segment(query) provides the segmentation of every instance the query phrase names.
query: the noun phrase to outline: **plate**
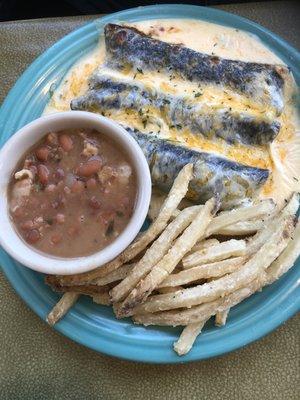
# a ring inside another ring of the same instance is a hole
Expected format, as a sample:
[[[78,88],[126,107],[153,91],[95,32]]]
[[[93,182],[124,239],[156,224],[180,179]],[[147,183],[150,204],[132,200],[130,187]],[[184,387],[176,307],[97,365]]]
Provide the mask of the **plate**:
[[[102,353],[130,360],[157,363],[178,363],[204,359],[220,355],[239,348],[263,336],[277,327],[300,309],[300,261],[290,271],[277,282],[251,297],[231,310],[227,325],[218,329],[210,322],[197,340],[191,352],[182,357],[177,356],[171,346],[180,333],[180,329],[135,326],[130,320],[116,320],[110,308],[93,304],[89,298],[82,297],[62,321],[56,325],[55,329],[75,341]],[[8,95],[1,109],[0,120],[1,133],[0,144],[3,145],[8,138],[23,125],[40,116],[50,97],[50,93],[59,83],[72,64],[96,45],[99,34],[107,22],[135,21],[158,18],[190,18],[204,20],[241,29],[255,34],[290,67],[299,85],[300,81],[300,55],[294,48],[270,31],[248,20],[216,9],[182,5],[160,5],[132,9],[106,16],[82,27],[63,38],[38,58],[23,74]],[[11,258],[1,248],[0,253],[0,263],[5,274],[12,285],[28,306],[44,320],[47,314],[60,297],[44,284],[43,275],[23,267]]]

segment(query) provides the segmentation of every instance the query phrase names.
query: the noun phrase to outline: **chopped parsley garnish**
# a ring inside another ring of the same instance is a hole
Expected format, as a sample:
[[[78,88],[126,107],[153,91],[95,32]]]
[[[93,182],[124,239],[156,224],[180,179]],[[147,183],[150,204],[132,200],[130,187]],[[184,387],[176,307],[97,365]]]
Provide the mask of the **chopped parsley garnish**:
[[[203,94],[200,92],[196,92],[198,93],[195,93],[194,97],[197,98],[201,96]]]

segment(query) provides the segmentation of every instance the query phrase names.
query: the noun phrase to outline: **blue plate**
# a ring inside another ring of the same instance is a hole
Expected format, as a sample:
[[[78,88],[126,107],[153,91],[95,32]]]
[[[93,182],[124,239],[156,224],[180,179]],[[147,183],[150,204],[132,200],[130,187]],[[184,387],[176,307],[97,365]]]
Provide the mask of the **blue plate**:
[[[273,330],[300,309],[300,289],[298,284],[300,277],[300,267],[299,263],[277,282],[232,309],[226,327],[215,328],[212,323],[208,325],[196,342],[190,353],[183,357],[179,357],[173,352],[172,345],[180,333],[179,329],[134,326],[130,320],[116,320],[110,308],[95,305],[87,298],[82,298],[73,308],[64,319],[57,324],[55,329],[74,340],[97,351],[129,360],[157,363],[176,363],[204,359],[229,352],[256,340]],[[255,23],[234,15],[210,8],[181,5],[161,5],[133,9],[107,16],[86,25],[63,38],[38,58],[19,79],[7,97],[2,107],[0,116],[1,138],[1,146],[15,132],[25,124],[40,116],[50,97],[51,90],[59,83],[72,64],[96,45],[99,35],[105,24],[109,22],[143,20],[157,18],[193,18],[230,26],[256,34],[262,41],[286,63],[290,66],[299,85],[300,79],[300,56],[298,52],[279,37]],[[0,263],[7,277],[17,292],[29,306],[44,320],[47,314],[57,301],[59,297],[44,284],[42,275],[20,265],[0,249]]]

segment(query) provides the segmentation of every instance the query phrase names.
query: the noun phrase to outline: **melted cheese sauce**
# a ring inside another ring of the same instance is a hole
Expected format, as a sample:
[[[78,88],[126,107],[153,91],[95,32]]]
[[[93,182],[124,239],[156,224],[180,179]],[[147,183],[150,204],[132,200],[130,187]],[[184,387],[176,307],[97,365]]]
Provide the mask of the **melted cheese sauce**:
[[[295,88],[293,77],[287,77],[285,85],[285,106],[282,114],[278,119],[282,125],[279,135],[270,146],[258,146],[252,147],[240,145],[229,145],[221,139],[214,141],[209,141],[204,138],[195,136],[187,129],[178,130],[171,128],[162,119],[156,110],[151,110],[151,118],[147,120],[147,125],[135,112],[120,110],[105,113],[105,115],[119,122],[136,128],[143,132],[157,132],[163,137],[170,138],[199,150],[220,154],[232,160],[251,166],[270,169],[272,174],[260,193],[261,197],[272,197],[279,203],[293,191],[300,191],[300,124],[291,95]],[[197,51],[226,58],[252,62],[283,64],[281,60],[273,53],[255,36],[243,31],[202,21],[172,19],[145,21],[127,25],[133,26],[151,36],[172,43],[180,43]],[[208,107],[219,108],[230,107],[237,112],[245,112],[258,118],[266,118],[273,120],[276,116],[275,110],[271,107],[261,106],[241,95],[228,89],[224,90],[213,85],[201,85],[201,91],[196,83],[186,81],[164,74],[159,71],[138,73],[130,69],[121,73],[102,67],[100,72],[116,79],[132,82],[140,82],[151,90],[159,90],[165,93],[179,96],[203,102]],[[93,52],[83,58],[71,69],[62,83],[53,95],[44,112],[48,114],[53,112],[69,110],[71,100],[85,93],[87,89],[88,77],[103,63],[105,56],[104,40],[100,39],[99,44]]]

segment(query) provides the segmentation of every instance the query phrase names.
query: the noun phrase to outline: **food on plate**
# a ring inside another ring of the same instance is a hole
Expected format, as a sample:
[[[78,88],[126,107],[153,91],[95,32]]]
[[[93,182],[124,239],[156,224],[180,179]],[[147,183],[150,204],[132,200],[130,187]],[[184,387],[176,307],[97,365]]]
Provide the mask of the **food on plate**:
[[[187,197],[193,201],[202,203],[213,196],[218,193],[222,204],[222,208],[228,208],[237,205],[250,196],[253,197],[258,189],[266,182],[269,174],[268,170],[246,166],[215,155],[210,153],[196,151],[185,147],[172,141],[129,130],[140,146],[146,157],[150,168],[153,185],[167,192],[170,188],[176,176],[182,167],[187,163],[193,163],[194,167],[194,175],[192,180],[191,180]]]
[[[234,111],[228,106],[213,105],[200,102],[198,97],[192,97],[187,99],[183,96],[166,95],[160,92],[152,92],[141,84],[124,82],[120,80],[113,80],[106,76],[94,74],[89,81],[89,91],[84,95],[72,101],[70,106],[74,110],[81,110],[106,111],[124,109],[142,114],[147,109],[145,124],[150,120],[160,119],[165,121],[168,126],[181,127],[188,127],[193,135],[203,135],[211,139],[215,137],[221,137],[230,144],[235,143],[240,143],[248,145],[263,145],[272,142],[279,132],[281,123],[263,115],[258,116],[247,111],[241,113]]]
[[[246,242],[243,240],[230,239],[232,240],[225,241],[201,250],[196,251],[190,254],[183,258],[182,262],[185,269],[205,264],[207,262],[212,262],[224,260],[233,256],[241,256],[245,255],[246,251]]]
[[[134,210],[137,188],[135,172],[126,154],[109,138],[94,130],[88,129],[71,129],[62,131],[48,133],[24,155],[11,179],[8,192],[9,200],[10,214],[15,227],[22,238],[29,244],[42,252],[61,257],[73,257],[89,255],[102,249],[114,241],[122,232],[128,223]]]
[[[268,267],[280,254],[283,251],[291,237],[293,229],[293,219],[289,218],[278,226],[265,244],[238,270],[217,280],[212,281],[196,287],[188,288],[171,295],[158,295],[154,296],[147,302],[134,311],[138,314],[146,312],[154,312],[173,309],[180,307],[189,307],[214,300],[220,296],[228,294],[250,283],[263,269]]]
[[[129,294],[122,303],[118,309],[117,314],[118,317],[123,317],[131,315],[135,307],[144,302],[148,297],[160,284],[165,278],[171,274],[181,260],[204,234],[206,229],[218,208],[218,203],[214,197],[206,202],[204,206],[200,209],[189,226],[185,229],[181,235],[173,244],[168,251],[153,267],[147,276],[144,277]]]
[[[167,43],[150,37],[135,28],[113,24],[107,24],[105,28],[105,42],[110,64],[121,69],[125,65],[138,68],[146,68],[151,70],[164,69],[185,79],[202,83],[224,84],[228,88],[236,90],[263,104],[272,105],[279,113],[283,107],[282,91],[284,82],[283,75],[289,73],[284,66],[253,63],[247,63],[235,60],[228,60],[212,55],[196,52],[181,45]]]
[[[47,322],[51,325],[53,325],[65,315],[71,307],[75,304],[78,299],[80,295],[80,294],[72,292],[66,292],[61,298],[48,315],[47,318]]]
[[[187,353],[191,350],[192,346],[195,341],[197,337],[201,332],[204,326],[208,319],[204,319],[203,321],[196,323],[187,325],[183,330],[178,340],[174,344],[174,349],[178,355],[183,355]]]
[[[254,205],[246,207],[242,207],[228,211],[225,211],[221,213],[215,218],[207,229],[206,236],[209,236],[213,234],[219,234],[219,231],[231,225],[239,222],[243,222],[248,219],[260,217],[264,215],[268,215],[274,211],[274,202],[269,199],[266,200]]]
[[[271,198],[279,205],[294,192],[300,191],[300,133],[294,95],[296,86],[288,67],[255,37],[242,31],[201,21],[183,20],[156,20],[124,25],[108,24],[105,28],[97,49],[74,66],[54,94],[45,111],[47,113],[69,109],[88,110],[115,120],[127,129],[139,144],[146,156],[151,170],[154,186],[168,192],[179,170],[187,163],[194,163],[195,173],[186,196],[193,201],[204,203],[218,192],[221,200],[221,209],[228,209],[263,198]],[[234,228],[241,234],[254,231],[260,227],[247,221],[245,225],[241,224]]]
[[[215,238],[211,238],[213,239],[202,240],[198,241],[188,254],[190,254],[193,252],[204,249],[208,248],[215,245],[219,243],[219,240]]]
[[[112,297],[114,302],[122,300],[127,296],[140,280],[141,278],[145,277],[171,247],[173,242],[189,225],[195,218],[201,209],[201,206],[194,206],[185,209],[179,213],[177,217],[170,223],[157,239],[152,244],[130,273],[127,279],[125,279],[112,289]]]
[[[65,294],[49,315],[48,322],[53,324],[59,320],[75,302],[79,293],[90,296],[94,302],[103,305],[112,305],[117,318],[132,315],[135,323],[147,325],[184,326],[180,339],[173,346],[178,355],[185,355],[190,349],[207,321],[214,315],[216,327],[224,325],[230,315],[230,309],[257,291],[278,279],[292,267],[300,252],[300,225],[295,215],[299,206],[299,196],[293,193],[284,207],[277,207],[272,200],[260,200],[257,204],[228,211],[218,212],[219,197],[213,197],[202,206],[188,206],[178,211],[179,205],[186,192],[192,176],[192,166],[188,163],[180,172],[155,219],[147,230],[116,259],[100,268],[80,275],[60,276],[47,276],[46,281],[53,289]],[[234,235],[225,240],[213,238],[215,232],[252,219],[262,222],[255,235],[236,239]],[[202,264],[188,269],[184,269],[185,260],[196,251],[206,255]],[[220,261],[216,261],[216,252],[210,249],[223,246],[224,251],[230,249]],[[238,244],[239,257],[231,248]],[[176,217],[172,216],[177,208],[178,212]]]
[[[161,284],[162,288],[169,287],[175,287],[181,285],[185,285],[189,283],[194,282],[201,279],[206,279],[218,277],[232,272],[237,269],[246,261],[246,257],[233,257],[220,261],[215,261],[209,260],[209,263],[200,265],[195,267],[184,270],[180,270],[179,272],[171,274],[169,277],[165,278]]]

